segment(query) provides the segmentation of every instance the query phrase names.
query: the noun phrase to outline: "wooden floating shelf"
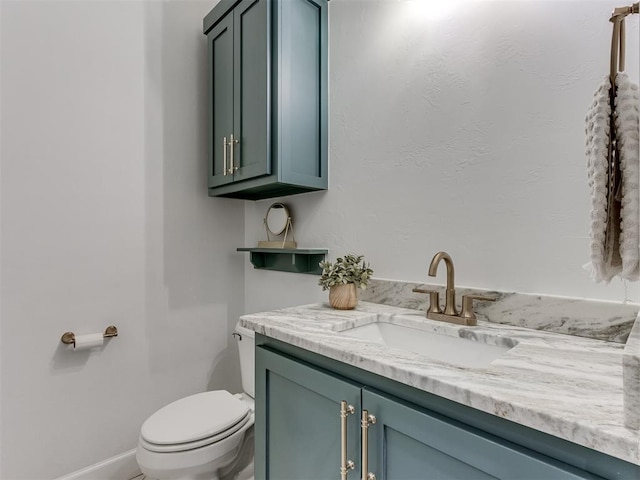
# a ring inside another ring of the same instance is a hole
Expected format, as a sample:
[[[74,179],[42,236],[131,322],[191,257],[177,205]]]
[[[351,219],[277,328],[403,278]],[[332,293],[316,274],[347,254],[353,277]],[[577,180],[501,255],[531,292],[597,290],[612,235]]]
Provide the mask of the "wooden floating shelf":
[[[260,269],[317,275],[321,275],[322,269],[318,266],[319,262],[324,261],[328,250],[326,249],[296,249],[264,248],[251,248],[245,247],[236,249],[240,252],[250,252],[250,260],[255,269]]]

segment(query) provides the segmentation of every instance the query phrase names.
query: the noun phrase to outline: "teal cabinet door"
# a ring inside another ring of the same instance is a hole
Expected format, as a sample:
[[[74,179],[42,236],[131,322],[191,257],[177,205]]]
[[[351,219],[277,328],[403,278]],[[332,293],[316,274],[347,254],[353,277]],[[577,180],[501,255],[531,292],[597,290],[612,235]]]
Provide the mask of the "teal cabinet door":
[[[227,15],[208,33],[209,74],[212,90],[209,111],[211,130],[209,142],[208,187],[212,188],[233,182],[233,175],[229,175],[229,147],[228,143],[233,130],[233,59],[234,55],[233,46],[233,15]]]
[[[256,375],[255,480],[298,480],[339,479],[341,462],[341,400],[355,407],[355,412],[347,417],[347,457],[355,462],[356,468],[349,473],[350,480],[360,478],[359,463],[360,446],[359,441],[359,422],[360,388],[335,376],[302,364],[258,346],[256,350]]]
[[[327,48],[327,29],[322,27],[328,24],[327,2],[323,0],[291,0],[279,2],[277,19],[278,24],[277,35],[278,74],[277,78],[279,119],[278,123],[277,152],[281,170],[280,175],[282,183],[304,185],[312,188],[327,189],[328,167],[327,160],[328,136],[327,121],[328,109],[328,88],[326,77],[328,59]]]
[[[209,188],[214,188],[270,173],[269,128],[270,105],[268,99],[270,64],[269,59],[270,43],[270,12],[268,0],[243,0],[208,32],[212,99],[210,119],[212,136],[210,141]]]
[[[369,463],[368,470],[376,476],[377,480],[465,480],[469,479],[480,480],[500,479],[507,480],[579,480],[600,478],[488,434],[463,424],[388,396],[366,390],[362,390],[362,409],[375,416],[377,421],[368,428],[369,443],[368,452]]]
[[[270,50],[271,46],[269,25],[271,18],[268,0],[244,0],[233,10],[234,22],[234,129],[236,142],[233,147],[234,159],[234,182],[269,174],[271,170],[270,140],[270,104],[269,100]]]

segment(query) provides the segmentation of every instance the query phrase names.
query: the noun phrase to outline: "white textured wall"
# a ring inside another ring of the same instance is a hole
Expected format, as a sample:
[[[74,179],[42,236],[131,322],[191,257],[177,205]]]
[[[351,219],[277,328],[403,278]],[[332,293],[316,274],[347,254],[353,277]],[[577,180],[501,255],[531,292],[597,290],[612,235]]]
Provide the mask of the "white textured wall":
[[[427,281],[427,266],[434,252],[447,250],[456,263],[456,280],[459,285],[624,301],[625,295],[623,283],[615,280],[610,286],[594,284],[582,267],[589,259],[588,232],[590,207],[584,157],[584,115],[599,82],[608,71],[611,26],[607,18],[618,1],[497,1],[419,2],[331,0],[330,9],[330,191],[284,198],[294,209],[296,237],[301,247],[328,247],[332,258],[350,251],[366,254],[379,278]],[[252,270],[246,262],[246,312],[325,299],[314,277]],[[262,235],[261,222],[270,200],[245,204],[245,243],[253,246]],[[633,79],[638,77],[638,15],[628,19],[627,69]],[[627,298],[640,300],[637,285],[629,285]],[[430,15],[440,5],[439,19]],[[444,271],[437,280],[444,283]]]
[[[238,388],[237,358],[228,336],[239,313],[324,299],[315,277],[251,270],[245,254],[235,254],[235,246],[255,244],[262,235],[261,221],[268,204],[206,198],[205,185],[206,132],[203,17],[216,1],[60,1],[0,0],[0,428],[0,479],[50,479],[133,448],[141,421],[156,408],[180,396],[210,388]],[[349,251],[366,253],[379,277],[424,281],[429,258],[442,248],[454,255],[460,285],[623,300],[623,285],[593,285],[580,266],[588,259],[588,195],[584,169],[582,120],[592,93],[608,66],[609,11],[620,2],[439,2],[453,9],[448,17],[430,21],[416,2],[331,0],[331,191],[285,198],[293,206],[299,245],[329,247],[333,256]],[[69,353],[58,342],[63,331],[97,332],[110,323],[117,324],[122,335],[95,353]],[[629,72],[637,76],[637,16],[629,21]],[[639,291],[634,285],[627,296],[637,301]],[[243,266],[246,273],[243,304]]]
[[[1,16],[1,270],[1,479],[50,479],[134,448],[142,421],[157,408],[184,395],[212,388],[239,389],[236,351],[229,334],[243,306],[243,260],[232,252],[243,240],[243,203],[206,197],[206,44],[200,23],[214,2],[70,1],[0,1]],[[121,335],[96,352],[69,352],[58,340],[67,329],[80,334],[100,331],[113,322]]]

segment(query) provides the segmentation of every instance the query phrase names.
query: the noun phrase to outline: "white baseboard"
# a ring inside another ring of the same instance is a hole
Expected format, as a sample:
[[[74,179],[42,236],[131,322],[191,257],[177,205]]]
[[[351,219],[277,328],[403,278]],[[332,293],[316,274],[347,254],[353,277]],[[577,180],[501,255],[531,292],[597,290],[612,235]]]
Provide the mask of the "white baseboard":
[[[57,480],[128,480],[141,474],[135,458],[135,448],[116,456],[56,479]]]

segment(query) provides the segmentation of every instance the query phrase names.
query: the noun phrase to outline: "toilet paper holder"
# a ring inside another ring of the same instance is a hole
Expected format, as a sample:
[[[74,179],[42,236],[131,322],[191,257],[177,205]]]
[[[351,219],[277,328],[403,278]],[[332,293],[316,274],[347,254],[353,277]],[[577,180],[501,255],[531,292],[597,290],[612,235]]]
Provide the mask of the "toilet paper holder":
[[[74,332],[65,332],[61,338],[61,342],[68,345],[75,345],[75,336]],[[118,331],[116,326],[110,324],[105,330],[103,334],[103,338],[109,338],[118,336]]]

